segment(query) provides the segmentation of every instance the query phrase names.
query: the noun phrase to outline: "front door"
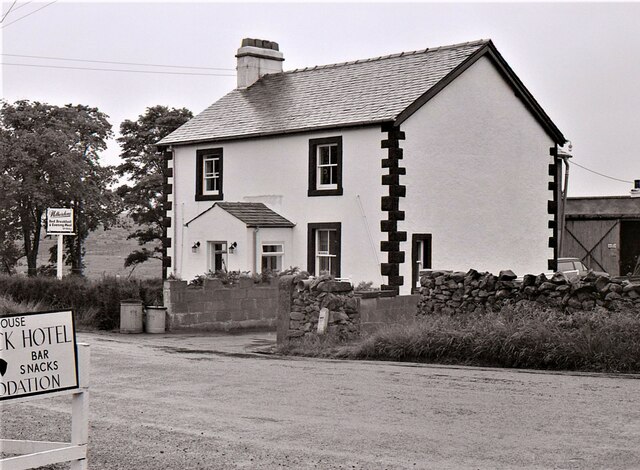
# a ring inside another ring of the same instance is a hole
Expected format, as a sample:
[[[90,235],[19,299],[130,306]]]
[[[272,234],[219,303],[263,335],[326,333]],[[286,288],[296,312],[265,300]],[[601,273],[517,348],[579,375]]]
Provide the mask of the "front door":
[[[208,270],[214,272],[223,271],[227,271],[227,241],[210,241],[207,243],[208,249]]]

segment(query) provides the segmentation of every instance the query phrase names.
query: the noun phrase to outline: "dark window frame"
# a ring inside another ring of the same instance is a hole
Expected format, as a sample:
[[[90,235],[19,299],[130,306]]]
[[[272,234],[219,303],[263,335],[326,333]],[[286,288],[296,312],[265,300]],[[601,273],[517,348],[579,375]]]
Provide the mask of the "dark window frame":
[[[213,148],[211,149],[202,149],[196,151],[196,186],[195,201],[210,201],[223,200],[223,177],[224,173],[223,164],[223,148]],[[218,194],[204,194],[204,177],[203,162],[205,156],[211,156],[219,158],[219,187]]]
[[[337,267],[335,277],[341,277],[341,222],[331,222],[329,223],[308,223],[307,250],[307,272],[310,274],[315,276],[316,266],[316,234],[317,230],[336,230],[336,254],[335,259]]]
[[[412,289],[415,289],[419,280],[418,257],[418,242],[429,242],[422,245],[429,248],[426,253],[426,263],[423,263],[422,269],[432,269],[432,234],[424,233],[412,233],[411,254]],[[427,267],[423,265],[427,263]]]
[[[328,137],[309,140],[309,179],[308,196],[334,196],[343,194],[342,177],[343,169],[342,146],[342,136]],[[333,144],[337,146],[336,152],[337,154],[337,189],[317,189],[317,146]]]

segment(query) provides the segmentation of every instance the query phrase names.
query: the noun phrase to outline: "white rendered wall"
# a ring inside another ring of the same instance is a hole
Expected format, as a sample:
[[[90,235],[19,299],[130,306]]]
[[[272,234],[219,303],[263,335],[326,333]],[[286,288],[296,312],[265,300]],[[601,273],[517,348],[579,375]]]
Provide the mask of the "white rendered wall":
[[[177,258],[182,262],[181,269],[181,279],[189,280],[208,271],[208,255],[207,241],[227,241],[229,246],[235,240],[240,248],[233,254],[227,254],[227,270],[245,270],[245,265],[251,258],[251,254],[247,247],[247,228],[245,224],[219,207],[215,207],[193,221],[183,228],[184,246],[182,257]],[[200,242],[200,248],[194,254],[191,248],[195,242]],[[209,208],[214,202],[208,202]]]
[[[548,188],[548,164],[554,163],[548,149],[555,144],[518,99],[487,58],[482,58],[473,65],[401,125],[407,139],[401,142],[407,174],[400,179],[407,187],[407,196],[400,201],[400,209],[406,211],[406,221],[399,223],[399,229],[408,231],[408,241],[401,244],[408,261],[400,267],[405,283],[403,291],[407,293],[411,279],[411,237],[413,233],[432,233],[432,268],[465,271],[471,268],[497,273],[503,269],[511,269],[519,275],[547,271],[547,260],[553,257],[553,250],[547,246],[552,232],[548,227],[547,201],[553,197]]]
[[[215,201],[195,201],[195,177],[196,149],[223,148],[223,188],[224,202],[263,202],[270,208],[297,225],[290,230],[292,239],[286,253],[285,265],[307,269],[307,223],[340,222],[342,226],[342,245],[341,275],[355,282],[371,281],[377,286],[385,281],[380,274],[379,262],[386,262],[386,255],[379,252],[381,237],[379,222],[384,215],[380,208],[380,199],[387,188],[381,185],[381,160],[386,154],[379,144],[385,136],[378,126],[327,132],[317,132],[270,138],[263,138],[203,145],[175,146],[173,186],[173,273],[185,281],[202,272],[200,264],[196,269],[191,267],[191,235],[184,235],[182,225],[212,205]],[[309,139],[342,135],[343,145],[343,196],[308,196]],[[239,251],[245,252],[251,240],[242,243],[237,239]],[[246,261],[241,270],[253,270],[253,259]],[[215,227],[207,225],[209,232],[214,234]]]

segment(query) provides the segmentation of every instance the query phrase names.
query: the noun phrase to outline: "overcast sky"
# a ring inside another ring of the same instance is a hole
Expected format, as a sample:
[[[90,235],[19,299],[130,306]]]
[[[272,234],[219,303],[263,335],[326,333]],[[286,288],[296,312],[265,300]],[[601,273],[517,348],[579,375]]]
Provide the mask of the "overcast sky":
[[[16,2],[2,24],[2,93],[5,100],[28,99],[61,105],[69,103],[95,106],[110,116],[116,134],[123,119],[135,119],[149,106],[160,104],[199,112],[235,87],[235,54],[244,36],[277,41],[285,57],[284,69],[326,64],[489,38],[567,138],[572,141],[575,163],[609,176],[629,181],[640,177],[640,3],[603,4],[591,3],[472,3],[468,4],[446,3],[322,3],[318,4],[276,3],[83,3],[60,0],[56,2]],[[598,176],[574,165],[570,173],[569,196],[627,195],[633,184]],[[222,70],[155,67],[16,57],[8,54],[145,64],[218,68]],[[181,74],[138,73],[8,65],[19,64],[173,72]],[[112,141],[102,160],[107,164],[118,164],[119,147]],[[3,15],[11,8],[14,0],[3,0]],[[184,73],[218,74],[214,75],[188,75]]]

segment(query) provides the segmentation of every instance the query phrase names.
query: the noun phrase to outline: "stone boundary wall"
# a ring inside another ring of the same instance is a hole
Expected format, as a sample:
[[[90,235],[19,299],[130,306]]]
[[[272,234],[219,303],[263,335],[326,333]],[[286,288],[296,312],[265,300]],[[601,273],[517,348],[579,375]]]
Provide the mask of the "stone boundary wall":
[[[371,333],[386,325],[395,324],[405,324],[415,320],[418,309],[418,304],[420,299],[420,295],[397,295],[399,296],[387,297],[376,296],[372,297],[364,296],[360,299],[360,332]]]
[[[446,314],[469,313],[482,313],[492,310],[499,310],[505,303],[527,300],[558,308],[568,313],[580,310],[592,310],[597,307],[613,310],[626,307],[640,308],[640,283],[633,283],[626,279],[597,276],[591,273],[582,279],[568,280],[561,274],[557,273],[550,277],[543,275],[525,275],[520,281],[512,271],[501,271],[498,276],[473,270],[466,272],[455,272],[435,271],[424,274],[421,278],[420,299],[418,306],[418,315],[427,315],[434,312],[441,312]]]
[[[240,279],[238,283],[232,286],[226,286],[218,279],[206,279],[202,286],[188,286],[186,281],[165,280],[163,292],[164,304],[167,309],[168,320],[167,331],[189,330],[210,331],[227,331],[245,329],[275,329],[278,311],[279,299],[278,279],[272,279],[270,283],[256,283],[251,279]]]
[[[376,291],[354,292],[351,284],[347,282],[317,279],[312,280],[291,276],[284,276],[280,282],[280,311],[278,317],[278,345],[288,339],[316,336],[321,308],[327,308],[329,312],[327,333],[347,339],[364,333],[371,333],[384,325],[409,322],[416,317],[419,295],[396,296],[394,291]]]
[[[354,296],[352,285],[348,282],[316,279],[311,281],[299,279],[294,282],[294,287],[291,291],[291,302],[286,338],[295,338],[307,335],[314,335],[317,331],[320,312],[321,308],[327,308],[329,312],[327,333],[340,336],[346,338],[358,335],[359,315],[359,299]]]

